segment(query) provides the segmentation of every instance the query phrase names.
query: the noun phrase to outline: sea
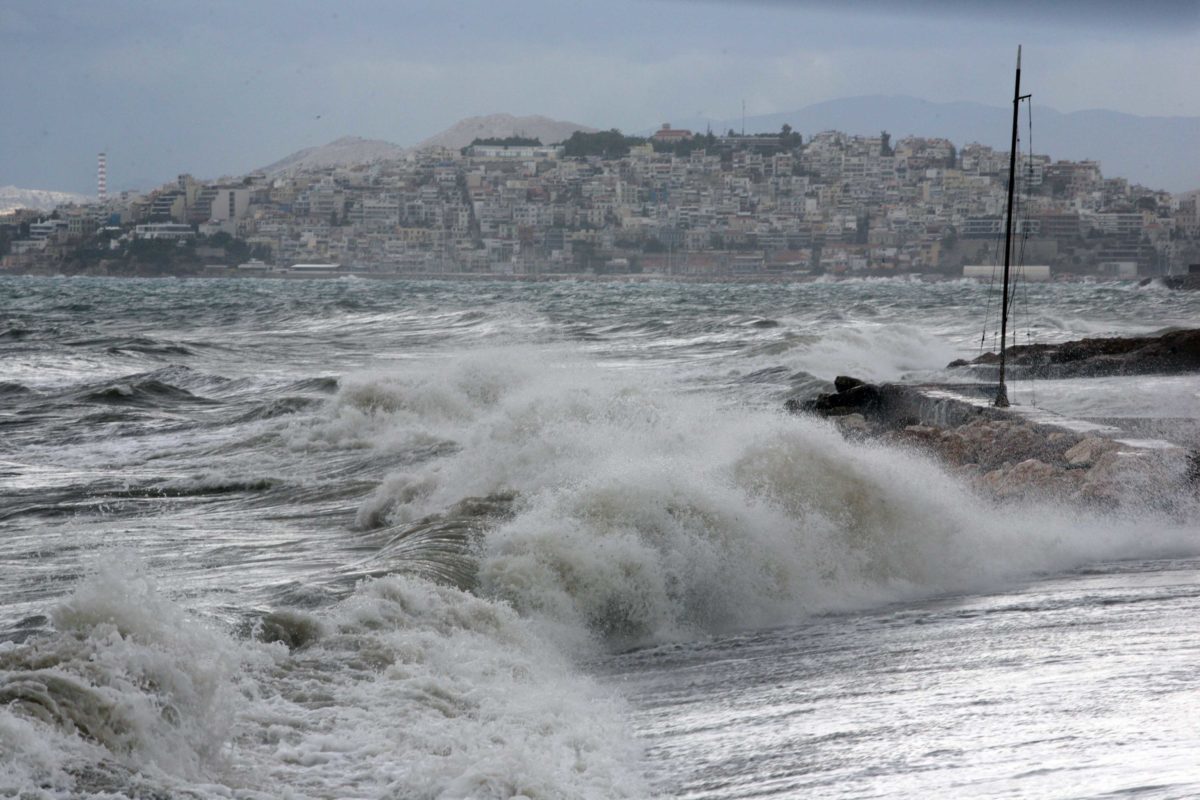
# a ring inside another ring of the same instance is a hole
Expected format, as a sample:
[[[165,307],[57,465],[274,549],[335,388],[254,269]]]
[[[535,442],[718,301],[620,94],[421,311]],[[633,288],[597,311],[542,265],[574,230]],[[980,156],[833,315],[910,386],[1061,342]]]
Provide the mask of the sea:
[[[946,363],[995,346],[996,287],[973,282],[896,279],[769,283],[578,281],[541,282],[0,277],[0,797],[22,798],[1184,798],[1200,795],[1200,510],[1184,490],[1177,503],[1091,508],[1045,500],[992,500],[928,456],[879,442],[846,440],[829,421],[785,413],[784,400],[827,392],[836,374],[875,380],[947,380]],[[1123,282],[1027,284],[1016,293],[1015,334],[1020,343],[1152,333],[1200,321],[1200,294]],[[1193,447],[1200,445],[1200,376],[1015,382],[1013,401]]]

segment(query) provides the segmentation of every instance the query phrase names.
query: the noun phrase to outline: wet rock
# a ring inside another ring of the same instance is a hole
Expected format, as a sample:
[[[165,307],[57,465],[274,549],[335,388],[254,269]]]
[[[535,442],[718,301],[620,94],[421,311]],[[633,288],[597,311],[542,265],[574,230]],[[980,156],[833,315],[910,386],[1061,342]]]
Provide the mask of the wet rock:
[[[1063,494],[1071,480],[1062,469],[1034,458],[1030,458],[1010,466],[1001,467],[984,474],[981,484],[998,498],[1007,499],[1035,496],[1054,496]]]
[[[908,445],[938,455],[937,443],[941,434],[941,429],[931,426],[913,424],[905,426],[901,429],[888,432],[884,436],[885,441],[895,444]]]
[[[971,464],[974,470],[978,471],[977,456],[977,449],[969,442],[967,438],[956,430],[942,431],[937,444],[937,451],[942,458],[949,463],[956,466]]]
[[[858,412],[875,412],[881,407],[881,398],[878,386],[862,383],[851,387],[844,391],[840,391],[830,394],[822,394],[818,396],[813,406],[813,410],[828,416]]]
[[[1117,449],[1118,445],[1114,441],[1093,436],[1089,436],[1084,438],[1065,452],[1064,457],[1068,465],[1075,467],[1089,467],[1096,462],[1101,455],[1112,450]]]
[[[860,439],[864,438],[871,433],[871,427],[864,416],[858,413],[852,413],[839,416],[833,418],[835,423],[841,432],[848,437]]]
[[[1196,502],[1200,491],[1200,454],[1175,447],[1127,447],[1107,438],[1067,431],[1050,424],[1032,422],[1018,414],[973,401],[981,395],[978,384],[949,385],[950,393],[933,391],[942,387],[868,383],[841,375],[835,382],[836,392],[808,401],[788,401],[789,410],[829,417],[846,438],[860,440],[875,436],[889,444],[914,449],[937,459],[981,491],[1001,500],[1049,498],[1093,505],[1112,506],[1132,504],[1163,509]]]
[[[932,426],[920,425],[906,425],[902,432],[905,437],[913,440],[930,442],[935,440],[940,437],[941,429]]]
[[[1200,291],[1200,273],[1192,273],[1183,275],[1165,276],[1160,279],[1149,278],[1139,282],[1139,286],[1144,286],[1155,280],[1161,280],[1162,284],[1168,288],[1178,290]]]
[[[1189,465],[1189,454],[1181,448],[1147,449],[1127,449],[1112,448],[1102,453],[1084,474],[1077,498],[1088,503],[1116,506],[1128,503],[1134,503],[1167,509],[1189,498],[1189,493],[1180,489],[1188,485],[1186,478]],[[1190,497],[1195,500],[1194,484]]]
[[[834,382],[835,390],[839,393],[848,391],[854,387],[866,385],[866,381],[848,376],[836,376]]]
[[[1060,344],[1019,345],[1006,350],[1007,367],[1012,377],[1056,378],[1148,374],[1178,374],[1200,370],[1200,328],[1167,332],[1159,336],[1084,339]],[[971,366],[991,366],[999,364],[999,354],[987,353],[967,362],[958,359],[947,366],[951,368]]]
[[[989,441],[982,444],[980,462],[993,463],[1009,461],[1017,461],[1030,458],[1043,459],[1048,457],[1046,440],[1043,435],[1036,431],[1033,426],[1026,424],[998,423],[994,426],[996,435]]]

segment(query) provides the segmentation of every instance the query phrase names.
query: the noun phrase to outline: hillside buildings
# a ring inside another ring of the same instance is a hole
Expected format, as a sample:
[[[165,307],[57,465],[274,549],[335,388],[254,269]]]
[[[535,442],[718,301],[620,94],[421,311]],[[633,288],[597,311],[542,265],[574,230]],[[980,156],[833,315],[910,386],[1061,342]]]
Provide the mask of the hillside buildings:
[[[829,130],[803,140],[789,129],[770,135],[697,135],[665,125],[648,140],[629,141],[620,155],[567,157],[562,146],[479,144],[461,150],[431,149],[368,165],[319,168],[271,177],[257,173],[234,181],[203,183],[187,175],[145,196],[112,197],[103,207],[63,207],[51,221],[0,219],[10,243],[2,265],[14,270],[69,257],[69,245],[108,228],[108,248],[140,238],[212,237],[222,233],[241,241],[276,264],[337,263],[358,271],[403,274],[515,274],[635,272],[687,275],[887,274],[909,272],[960,274],[963,266],[991,263],[1004,222],[1008,153],[974,143],[959,149],[946,139],[853,136]],[[1055,161],[1045,154],[1019,157],[1020,246],[1026,262],[1049,266],[1054,274],[1147,275],[1181,271],[1200,254],[1200,209],[1195,196],[1180,198],[1102,175],[1099,163]]]

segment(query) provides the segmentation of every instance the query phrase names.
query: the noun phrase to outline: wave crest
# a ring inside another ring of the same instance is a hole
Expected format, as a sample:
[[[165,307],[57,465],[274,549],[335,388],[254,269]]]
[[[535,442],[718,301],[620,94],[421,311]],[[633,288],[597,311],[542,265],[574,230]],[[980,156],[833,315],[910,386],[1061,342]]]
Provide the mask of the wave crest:
[[[786,623],[800,615],[855,608],[915,596],[986,587],[1008,578],[1110,556],[1195,543],[1176,522],[1156,518],[1083,521],[1075,510],[1050,507],[1009,508],[1001,519],[993,506],[929,458],[900,450],[847,442],[827,424],[758,408],[733,408],[642,371],[619,371],[571,361],[533,372],[516,369],[493,401],[443,431],[455,437],[457,449],[440,454],[418,471],[390,475],[360,508],[360,520],[403,525],[446,510],[463,497],[512,493],[512,517],[488,523],[478,545],[480,593],[503,600],[575,641],[595,635],[617,648],[720,631]],[[386,436],[411,436],[428,420],[397,414]],[[444,366],[446,382],[464,381],[471,370],[455,362]]]

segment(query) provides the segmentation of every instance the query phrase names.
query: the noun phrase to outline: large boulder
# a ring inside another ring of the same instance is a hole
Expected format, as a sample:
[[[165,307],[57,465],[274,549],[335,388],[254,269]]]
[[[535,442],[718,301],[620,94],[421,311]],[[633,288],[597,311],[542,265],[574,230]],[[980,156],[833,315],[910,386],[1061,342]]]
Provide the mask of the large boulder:
[[[1160,449],[1138,448],[1123,449],[1118,446],[1104,451],[1084,474],[1076,499],[1090,503],[1113,506],[1135,504],[1161,508],[1174,507],[1180,502],[1194,502],[1196,495],[1196,485],[1188,480],[1190,454],[1182,448],[1173,447]]]
[[[810,410],[829,416],[852,413],[874,414],[881,408],[881,395],[878,387],[864,382],[851,386],[845,390],[832,393],[818,395]]]
[[[1074,467],[1091,467],[1101,455],[1119,447],[1116,443],[1111,440],[1093,436],[1087,436],[1066,451],[1064,456],[1068,465]]]
[[[985,474],[980,482],[985,489],[998,498],[1005,499],[1055,497],[1068,493],[1074,488],[1072,477],[1063,469],[1034,458],[1029,458],[1010,466],[1002,466]]]
[[[836,392],[840,393],[850,391],[848,390],[867,384],[863,380],[843,375],[835,376],[834,384]]]

